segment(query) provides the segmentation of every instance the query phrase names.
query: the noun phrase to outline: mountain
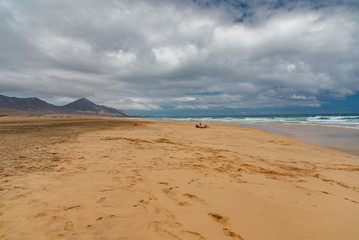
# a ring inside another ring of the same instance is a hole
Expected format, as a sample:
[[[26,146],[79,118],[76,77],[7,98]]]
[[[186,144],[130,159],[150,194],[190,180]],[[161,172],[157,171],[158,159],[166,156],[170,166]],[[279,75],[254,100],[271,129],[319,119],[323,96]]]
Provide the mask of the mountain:
[[[100,105],[98,105],[92,102],[85,98],[81,98],[73,102],[61,107],[65,112],[77,112],[82,114],[107,115],[109,116],[114,115],[119,117],[134,116],[132,115],[116,109]]]
[[[65,114],[69,114],[84,115],[93,116],[116,117],[126,117],[137,116],[116,109],[104,106],[98,105],[90,101],[85,98],[82,98],[66,105],[62,106],[56,106],[48,103],[40,99],[36,98],[26,98],[8,97],[0,94],[0,115],[42,115]]]
[[[56,114],[59,110],[57,106],[55,106],[37,98],[23,98],[9,97],[1,95],[0,96],[0,113],[2,114],[21,115],[33,113],[34,114],[42,114],[40,115],[49,114]]]

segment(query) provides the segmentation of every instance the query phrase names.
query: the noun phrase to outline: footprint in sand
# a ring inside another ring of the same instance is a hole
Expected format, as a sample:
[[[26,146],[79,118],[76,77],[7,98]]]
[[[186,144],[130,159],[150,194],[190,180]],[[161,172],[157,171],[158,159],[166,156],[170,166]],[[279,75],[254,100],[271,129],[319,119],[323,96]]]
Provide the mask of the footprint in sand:
[[[199,180],[197,177],[196,179],[192,179],[187,183],[190,184],[194,182]]]
[[[178,200],[175,198],[176,193],[173,191],[179,187],[171,187],[169,188],[165,188],[161,190],[166,194],[166,196],[174,200]]]
[[[158,182],[158,184],[167,185],[169,184],[166,182]]]
[[[174,228],[178,228],[182,226],[182,224],[176,220],[176,218],[174,214],[173,214],[169,211],[165,209],[160,209],[155,207],[149,211],[150,220],[148,224],[148,228],[153,231],[155,232],[173,236],[172,232]],[[179,238],[176,235],[177,239]]]
[[[78,208],[81,206],[79,205],[73,205],[75,206],[65,207],[64,206],[64,211],[72,210],[73,209]]]
[[[73,229],[74,227],[73,223],[71,222],[73,221],[67,221],[65,224],[64,230],[69,231]]]
[[[112,188],[108,189],[103,189],[99,191],[101,192],[114,191],[114,189]]]
[[[217,222],[223,225],[228,226],[229,224],[229,218],[216,213],[209,213],[208,215]],[[239,235],[227,228],[222,228],[223,232],[226,236],[232,237],[234,239],[243,240],[243,238]]]
[[[207,205],[207,204],[204,200],[200,198],[195,195],[189,193],[186,193],[182,195],[190,199],[195,200],[202,204]]]
[[[201,179],[195,178],[197,179],[190,179],[192,180],[188,181],[188,184],[193,184],[197,187],[202,187],[204,184],[199,181]]]
[[[35,215],[34,218],[44,217],[48,215],[49,214],[45,211],[43,212],[41,212]]]
[[[213,213],[208,213],[209,217],[210,216],[216,221],[222,224],[227,225],[229,220],[229,218],[227,217],[225,217],[219,214]]]
[[[101,203],[105,201],[106,199],[107,198],[104,197],[100,198],[97,202],[97,203]]]
[[[193,237],[199,240],[205,240],[207,239],[200,234],[196,232],[184,230],[182,230],[181,233],[188,237],[190,237],[192,240],[192,236]]]
[[[181,201],[176,204],[179,206],[187,206],[191,205],[189,202],[185,201]]]
[[[345,200],[350,201],[354,203],[359,204],[359,202],[348,198],[344,198]]]
[[[224,234],[227,236],[232,237],[232,239],[245,240],[238,234],[237,234],[230,230],[226,228],[224,228],[222,229]]]

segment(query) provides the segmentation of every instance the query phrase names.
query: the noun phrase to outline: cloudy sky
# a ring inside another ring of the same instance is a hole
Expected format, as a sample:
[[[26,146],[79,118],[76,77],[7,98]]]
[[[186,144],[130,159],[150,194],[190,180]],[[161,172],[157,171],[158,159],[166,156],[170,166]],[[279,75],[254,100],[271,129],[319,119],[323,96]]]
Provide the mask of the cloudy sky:
[[[225,114],[340,111],[359,112],[359,0],[320,0],[316,1],[292,0],[128,0],[99,1],[95,0],[0,0],[0,94],[19,97],[37,97],[57,105],[64,105],[83,96],[96,103],[135,113],[152,115]]]

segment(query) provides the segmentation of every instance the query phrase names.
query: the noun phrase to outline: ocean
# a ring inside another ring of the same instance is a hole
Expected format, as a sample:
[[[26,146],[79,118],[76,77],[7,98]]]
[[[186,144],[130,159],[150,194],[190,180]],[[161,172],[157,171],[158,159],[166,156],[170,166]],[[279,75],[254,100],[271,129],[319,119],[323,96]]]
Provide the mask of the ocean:
[[[158,121],[179,122],[189,122],[207,124],[211,127],[210,123],[228,124],[256,128],[279,134],[290,136],[308,142],[324,147],[338,150],[357,155],[359,155],[359,114],[338,114],[336,115],[286,115],[250,116],[225,116],[221,117],[217,116],[199,117],[152,117],[148,120]]]
[[[359,129],[359,114],[353,114],[351,115],[279,115],[257,116],[218,116],[196,117],[195,116],[189,117],[151,117],[150,119],[158,121],[171,121],[186,122],[190,122],[215,123],[224,123],[236,125],[246,125],[250,124],[267,126],[268,125],[280,125],[311,126],[334,127],[340,128],[355,129]]]

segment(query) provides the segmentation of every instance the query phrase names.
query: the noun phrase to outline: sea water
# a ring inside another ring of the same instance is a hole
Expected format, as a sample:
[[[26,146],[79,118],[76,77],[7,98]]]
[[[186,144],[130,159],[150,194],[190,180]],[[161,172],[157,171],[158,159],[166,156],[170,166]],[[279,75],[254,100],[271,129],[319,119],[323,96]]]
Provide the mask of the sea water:
[[[160,121],[173,121],[186,122],[219,123],[225,123],[237,125],[245,125],[249,124],[262,125],[287,125],[308,126],[312,126],[335,127],[340,128],[359,129],[359,114],[354,114],[350,115],[284,115],[252,116],[218,116],[196,117],[195,116],[189,117],[154,117],[149,119]]]

